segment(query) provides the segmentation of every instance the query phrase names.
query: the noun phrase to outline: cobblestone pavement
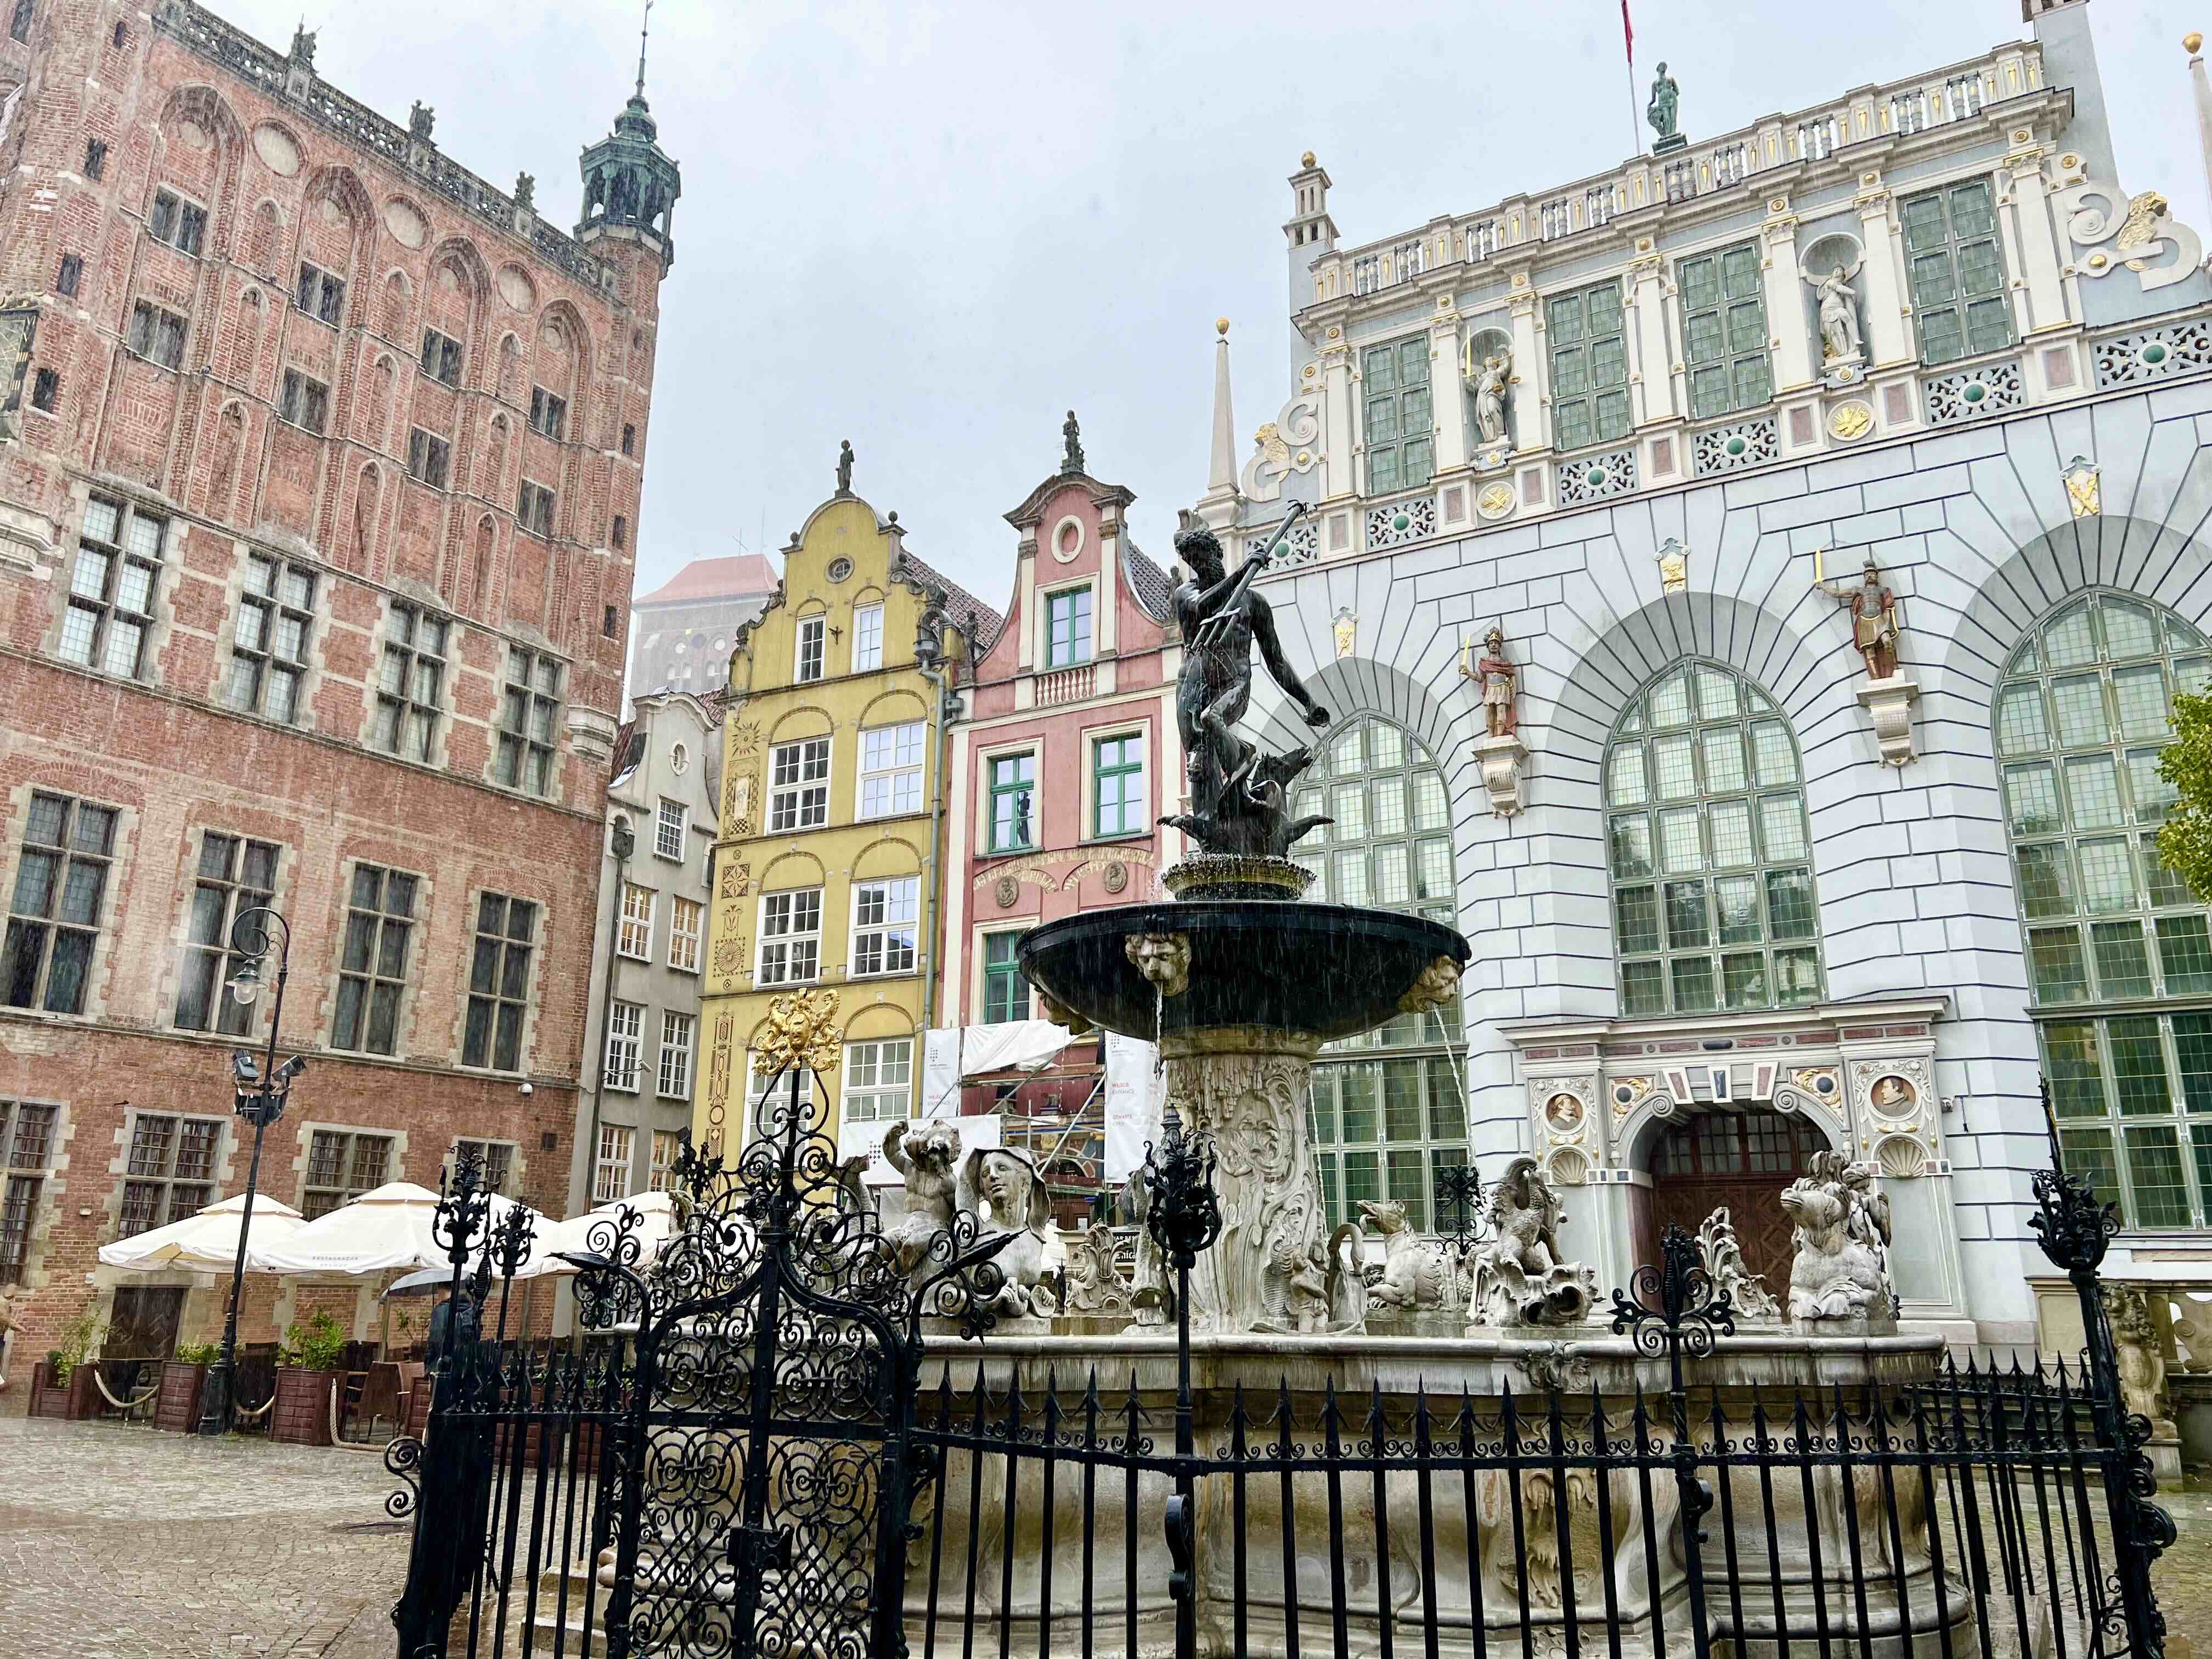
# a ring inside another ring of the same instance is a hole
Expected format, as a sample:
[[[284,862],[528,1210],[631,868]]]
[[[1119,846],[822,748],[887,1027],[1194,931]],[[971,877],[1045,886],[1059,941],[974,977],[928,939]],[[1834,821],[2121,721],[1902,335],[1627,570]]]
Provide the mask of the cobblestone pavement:
[[[2181,1491],[2166,1490],[2158,1499],[2176,1521],[2178,1541],[2153,1568],[2154,1585],[2172,1634],[2187,1639],[2186,1648],[2178,1642],[2169,1643],[2169,1659],[2212,1659],[2212,1475],[2201,1469],[2191,1469]]]
[[[391,1659],[394,1641],[388,1613],[404,1578],[408,1534],[381,1507],[395,1482],[374,1455],[275,1446],[252,1440],[218,1442],[112,1425],[0,1419],[0,1659],[68,1655],[78,1659],[229,1659],[280,1655],[319,1659]]]

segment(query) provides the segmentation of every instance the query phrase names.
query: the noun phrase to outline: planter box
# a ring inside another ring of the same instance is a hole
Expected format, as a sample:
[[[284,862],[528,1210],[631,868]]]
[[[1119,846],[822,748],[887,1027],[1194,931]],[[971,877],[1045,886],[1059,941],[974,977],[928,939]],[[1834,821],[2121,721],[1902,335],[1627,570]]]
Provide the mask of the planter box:
[[[331,1445],[330,1419],[331,1390],[343,1375],[337,1371],[312,1371],[281,1366],[276,1370],[276,1393],[270,1417],[270,1438],[275,1443],[321,1447]]]
[[[207,1365],[169,1359],[161,1365],[154,1420],[155,1429],[187,1433],[194,1432],[198,1425]]]
[[[41,1360],[33,1368],[30,1414],[84,1421],[96,1415],[98,1396],[93,1362],[83,1362],[73,1368],[67,1383],[57,1384],[50,1381],[50,1366]]]

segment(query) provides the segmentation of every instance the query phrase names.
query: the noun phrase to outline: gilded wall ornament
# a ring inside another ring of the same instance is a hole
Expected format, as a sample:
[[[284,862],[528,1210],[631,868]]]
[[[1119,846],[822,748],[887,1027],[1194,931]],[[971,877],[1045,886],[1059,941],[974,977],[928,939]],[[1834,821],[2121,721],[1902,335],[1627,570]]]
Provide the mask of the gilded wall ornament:
[[[1659,569],[1663,592],[1671,594],[1686,591],[1689,573],[1689,553],[1676,538],[1669,537],[1660,547],[1655,556]]]
[[[1333,631],[1335,653],[1340,660],[1356,654],[1357,646],[1358,617],[1347,607],[1340,607],[1333,622]]]
[[[840,998],[834,990],[799,990],[771,1000],[766,1030],[753,1045],[762,1075],[771,1074],[798,1065],[821,1075],[836,1071],[841,1053],[836,1019]]]
[[[1480,489],[1475,496],[1475,508],[1479,516],[1486,521],[1498,521],[1511,515],[1518,502],[1513,489],[1503,482],[1493,481]]]
[[[1870,408],[1864,403],[1854,401],[1838,405],[1829,415],[1827,424],[1830,434],[1839,441],[1850,441],[1864,435],[1874,425],[1874,417]]]
[[[2076,454],[2062,474],[2072,516],[2076,519],[2101,515],[2101,469],[2098,464]]]

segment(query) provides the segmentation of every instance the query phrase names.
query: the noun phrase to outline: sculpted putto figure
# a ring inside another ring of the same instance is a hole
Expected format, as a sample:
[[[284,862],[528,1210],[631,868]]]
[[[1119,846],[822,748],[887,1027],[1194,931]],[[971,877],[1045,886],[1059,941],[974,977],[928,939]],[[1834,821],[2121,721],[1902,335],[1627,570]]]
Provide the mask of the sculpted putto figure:
[[[1492,1240],[1476,1252],[1468,1322],[1482,1326],[1573,1323],[1585,1317],[1597,1293],[1594,1267],[1562,1261],[1558,1234],[1565,1219],[1564,1208],[1543,1179],[1535,1159],[1525,1157],[1515,1159],[1492,1189],[1486,1217],[1495,1231]]]
[[[896,1250],[899,1267],[911,1276],[926,1265],[931,1240],[951,1226],[956,1202],[956,1168],[961,1145],[957,1130],[949,1121],[926,1121],[910,1130],[905,1122],[894,1123],[885,1134],[882,1148],[884,1159],[904,1177],[907,1214],[888,1235]]]
[[[1853,1168],[1841,1153],[1827,1150],[1813,1155],[1808,1174],[1796,1181],[1781,1196],[1782,1207],[1793,1224],[1794,1257],[1790,1283],[1789,1313],[1797,1320],[1886,1318],[1892,1315],[1893,1291],[1887,1260],[1891,1235],[1887,1200],[1872,1190],[1869,1173]]]

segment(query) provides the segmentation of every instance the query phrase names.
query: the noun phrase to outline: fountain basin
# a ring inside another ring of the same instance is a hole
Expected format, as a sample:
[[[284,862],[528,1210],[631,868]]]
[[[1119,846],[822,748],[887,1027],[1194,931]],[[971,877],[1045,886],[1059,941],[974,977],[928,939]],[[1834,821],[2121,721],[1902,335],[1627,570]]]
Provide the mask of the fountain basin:
[[[1463,969],[1471,954],[1464,938],[1447,925],[1415,916],[1330,904],[1258,899],[1189,899],[1075,915],[1035,928],[1020,941],[1018,958],[1027,978],[1052,1000],[1107,1030],[1146,1039],[1229,1027],[1256,1027],[1330,1041],[1371,1030],[1401,1012],[1400,1003],[1440,957]],[[1129,955],[1125,942],[1141,935],[1181,935],[1189,942],[1187,984],[1161,997]]]

